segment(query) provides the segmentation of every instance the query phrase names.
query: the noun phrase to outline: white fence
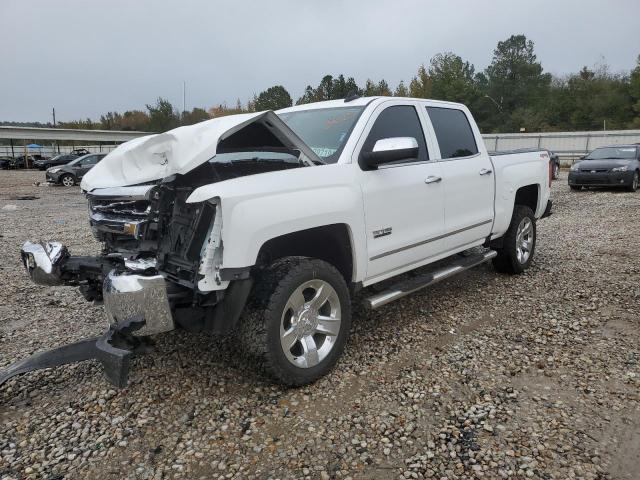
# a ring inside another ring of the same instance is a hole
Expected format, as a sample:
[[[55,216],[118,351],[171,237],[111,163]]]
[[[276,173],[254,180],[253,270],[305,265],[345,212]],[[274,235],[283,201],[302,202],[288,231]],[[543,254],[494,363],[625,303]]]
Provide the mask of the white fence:
[[[482,136],[489,151],[500,151],[529,148],[538,148],[552,151],[558,155],[564,163],[568,163],[596,148],[609,145],[640,143],[640,130],[620,130],[616,131],[555,132],[545,133],[520,133],[498,134],[486,134]]]

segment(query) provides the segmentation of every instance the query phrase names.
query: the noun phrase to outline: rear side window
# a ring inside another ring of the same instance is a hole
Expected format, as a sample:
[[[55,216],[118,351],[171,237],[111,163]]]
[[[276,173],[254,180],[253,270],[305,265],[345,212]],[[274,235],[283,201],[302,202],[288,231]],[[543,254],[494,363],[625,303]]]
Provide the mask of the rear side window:
[[[398,105],[389,107],[382,111],[375,121],[362,148],[362,152],[371,152],[377,140],[396,137],[412,137],[416,139],[418,144],[419,150],[418,159],[412,161],[427,161],[429,158],[423,131],[416,109],[412,106],[408,105]]]
[[[440,149],[442,159],[446,159],[470,156],[478,153],[478,150],[473,132],[466,116],[463,111],[455,109],[435,107],[426,107],[434,129]]]

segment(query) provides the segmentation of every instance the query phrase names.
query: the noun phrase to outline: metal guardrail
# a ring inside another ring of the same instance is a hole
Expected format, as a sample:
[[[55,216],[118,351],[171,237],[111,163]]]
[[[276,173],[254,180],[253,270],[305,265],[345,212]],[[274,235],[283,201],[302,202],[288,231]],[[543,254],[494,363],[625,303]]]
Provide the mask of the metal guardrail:
[[[539,133],[522,133],[484,134],[483,138],[488,149],[493,151],[510,150],[522,148],[530,148],[545,149],[555,152],[560,156],[571,157],[576,157],[587,153],[595,148],[610,145],[640,143],[640,130],[615,130],[612,131],[553,132]]]

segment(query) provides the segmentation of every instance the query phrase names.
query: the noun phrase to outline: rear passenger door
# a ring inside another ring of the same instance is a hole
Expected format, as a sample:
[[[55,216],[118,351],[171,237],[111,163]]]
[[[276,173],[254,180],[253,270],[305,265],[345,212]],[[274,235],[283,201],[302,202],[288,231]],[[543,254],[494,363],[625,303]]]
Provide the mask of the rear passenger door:
[[[439,161],[442,171],[444,195],[445,227],[443,250],[449,252],[480,243],[490,235],[494,216],[494,194],[495,190],[493,166],[484,146],[477,144],[476,138],[481,138],[473,120],[466,109],[431,105],[427,104],[425,107],[438,143],[439,151]]]

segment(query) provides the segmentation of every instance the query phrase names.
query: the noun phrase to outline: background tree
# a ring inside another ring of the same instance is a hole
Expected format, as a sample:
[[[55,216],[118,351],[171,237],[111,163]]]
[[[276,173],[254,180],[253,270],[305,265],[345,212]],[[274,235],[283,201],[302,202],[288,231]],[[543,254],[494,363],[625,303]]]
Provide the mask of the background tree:
[[[408,97],[409,95],[409,91],[407,87],[405,86],[404,81],[401,80],[398,85],[393,95],[397,97]]]
[[[629,89],[630,96],[632,100],[633,119],[630,123],[630,128],[640,128],[640,55],[638,55],[636,63],[636,67],[632,71],[630,76]]]
[[[473,65],[468,62],[463,60],[461,57],[450,52],[436,54],[431,60],[428,73],[431,85],[431,94],[432,98],[463,103],[469,105],[476,100],[479,95],[474,77],[475,70]]]
[[[148,114],[145,112],[137,110],[130,111],[126,111],[122,114],[121,121],[121,130],[142,131],[152,131],[149,125],[150,120]]]
[[[483,133],[516,132],[523,128],[528,132],[551,131],[600,130],[606,125],[607,129],[640,128],[640,55],[631,71],[613,74],[604,63],[591,67],[584,67],[578,72],[558,77],[545,73],[535,54],[534,44],[523,35],[513,35],[507,39],[497,43],[491,63],[484,71],[476,72],[473,65],[452,52],[440,53],[431,58],[427,68],[422,64],[408,84],[402,80],[393,92],[394,96],[440,99],[464,103],[469,107]],[[277,85],[253,97],[243,106],[239,98],[234,106],[230,107],[223,103],[208,109],[197,108],[179,115],[166,99],[159,98],[154,106],[147,105],[148,112],[134,110],[122,112],[110,111],[101,116],[99,123],[88,119],[59,122],[61,128],[127,130],[162,132],[182,124],[191,124],[210,118],[259,110],[283,108],[292,105],[291,97],[283,86]],[[308,85],[295,104],[344,98],[354,93],[373,96],[392,94],[390,87],[384,79],[377,81],[369,79],[361,88],[353,78],[340,74],[323,76],[317,86]],[[14,122],[0,121],[0,125],[45,127],[51,125],[38,122]]]
[[[409,96],[415,98],[431,98],[432,90],[432,82],[430,77],[424,65],[421,65],[418,70],[417,75],[412,78],[409,85]]]
[[[496,124],[502,123],[505,128],[517,131],[518,126],[510,115],[517,109],[524,110],[529,109],[528,115],[532,115],[538,104],[544,101],[545,95],[551,81],[551,75],[545,73],[534,52],[534,43],[522,35],[513,35],[506,40],[498,42],[497,47],[494,51],[492,62],[486,69],[485,74],[488,81],[486,94],[499,106],[494,122]]]
[[[159,97],[155,106],[145,105],[149,113],[149,130],[158,133],[170,130],[179,126],[179,117],[171,104],[168,100]]]
[[[201,122],[207,120],[211,118],[205,109],[195,107],[191,112],[182,112],[181,121],[181,125],[190,125]]]
[[[288,107],[292,105],[292,100],[290,95],[284,87],[280,85],[277,85],[269,88],[259,94],[255,103],[255,111],[272,110],[276,110]]]

